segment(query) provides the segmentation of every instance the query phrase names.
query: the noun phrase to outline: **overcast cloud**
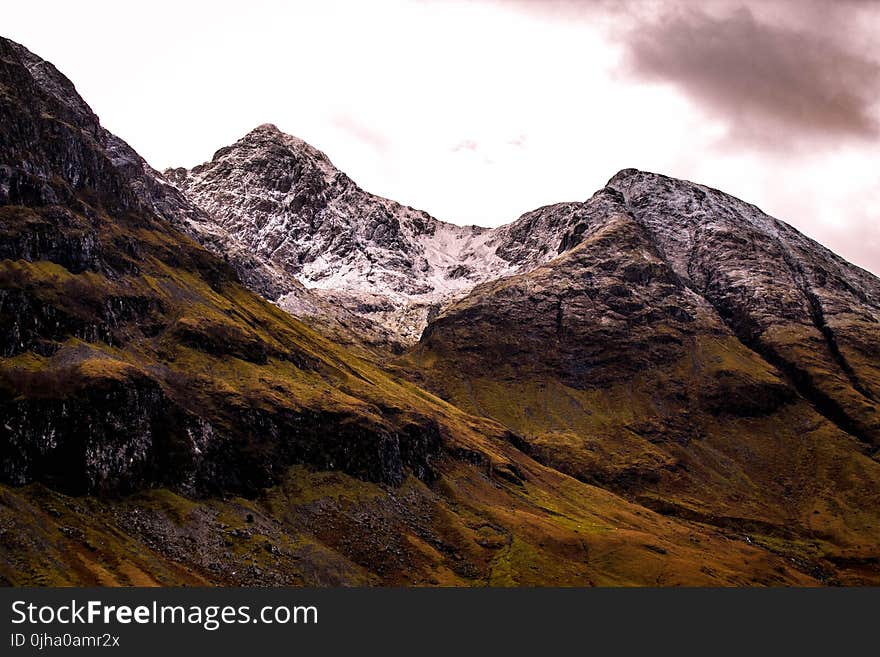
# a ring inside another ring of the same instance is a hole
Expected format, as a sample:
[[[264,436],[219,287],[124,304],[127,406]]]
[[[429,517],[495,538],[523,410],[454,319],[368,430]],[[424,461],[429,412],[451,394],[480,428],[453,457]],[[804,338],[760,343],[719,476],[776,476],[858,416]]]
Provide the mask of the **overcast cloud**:
[[[373,2],[175,2],[160,0],[147,4],[35,0],[5,6],[0,31],[55,63],[72,80],[108,128],[127,140],[156,167],[196,165],[261,122],[272,122],[318,147],[365,188],[459,223],[501,224],[541,204],[587,198],[619,169],[632,166],[706,183],[753,202],[875,273],[880,272],[880,107],[880,2],[848,0],[670,1],[644,0],[377,0]]]
[[[876,139],[878,128],[874,109],[880,87],[880,64],[861,54],[853,53],[833,41],[781,26],[762,23],[746,8],[741,8],[726,16],[718,17],[693,11],[665,18],[635,31],[628,42],[633,73],[651,79],[672,81],[700,105],[730,123],[731,148],[748,141],[762,148],[777,149],[790,147],[802,140]]]

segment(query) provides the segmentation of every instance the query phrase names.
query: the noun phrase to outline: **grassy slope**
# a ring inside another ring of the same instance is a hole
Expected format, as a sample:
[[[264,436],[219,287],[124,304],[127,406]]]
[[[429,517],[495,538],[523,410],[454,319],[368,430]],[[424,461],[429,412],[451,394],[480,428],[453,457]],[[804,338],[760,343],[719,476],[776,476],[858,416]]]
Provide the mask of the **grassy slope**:
[[[527,481],[522,487],[470,465],[449,462],[442,477],[430,487],[410,476],[399,488],[371,484],[337,472],[318,472],[295,466],[279,484],[255,498],[192,499],[159,488],[116,500],[64,496],[38,485],[14,489],[0,486],[0,576],[14,585],[85,584],[120,585],[218,584],[307,585],[765,585],[817,583],[784,560],[745,542],[739,536],[664,517],[531,462],[523,462]]]
[[[74,405],[81,391],[147,379],[157,382],[170,403],[206,419],[241,441],[249,435],[230,408],[328,412],[341,422],[390,429],[437,424],[443,442],[434,477],[424,481],[409,476],[400,486],[377,484],[344,474],[297,467],[282,473],[275,485],[247,498],[222,495],[196,498],[159,487],[124,496],[67,496],[36,484],[18,488],[2,487],[0,511],[0,574],[11,584],[281,584],[776,584],[814,581],[771,554],[698,523],[669,519],[540,465],[517,450],[497,423],[470,415],[337,346],[219,273],[212,258],[173,230],[140,217],[71,216],[66,237],[80,230],[94,233],[102,244],[136,243],[136,257],[114,250],[115,269],[133,268],[125,277],[91,270],[75,273],[55,262],[0,261],[0,288],[24,295],[36,308],[49,309],[57,325],[40,326],[37,334],[20,331],[28,347],[0,360],[0,376],[8,403],[37,398],[67,399]],[[7,235],[58,229],[38,210],[5,206],[0,214]],[[100,326],[105,339],[89,339],[90,325]],[[112,323],[102,314],[107,307],[118,309]],[[339,440],[333,424],[324,439]],[[120,308],[140,309],[129,318]],[[65,326],[82,336],[65,335]]]

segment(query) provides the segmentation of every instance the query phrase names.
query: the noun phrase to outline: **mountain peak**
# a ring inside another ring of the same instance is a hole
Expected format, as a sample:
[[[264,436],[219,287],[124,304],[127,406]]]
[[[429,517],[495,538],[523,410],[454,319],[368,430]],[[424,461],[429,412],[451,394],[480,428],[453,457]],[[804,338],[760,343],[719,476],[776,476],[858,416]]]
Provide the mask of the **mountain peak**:
[[[613,186],[613,183],[625,180],[638,175],[644,173],[638,169],[630,167],[620,170],[609,179],[607,186]]]
[[[697,186],[697,184],[687,180],[674,178],[666,175],[630,167],[622,169],[612,176],[606,184],[606,188],[610,188],[622,192],[636,185],[661,185],[665,187],[675,186],[679,187],[688,186]]]
[[[284,134],[275,124],[271,123],[264,123],[255,127],[249,134],[257,133],[258,134]]]
[[[273,168],[279,165],[279,158],[287,159],[290,155],[296,161],[309,163],[321,172],[329,185],[340,172],[332,163],[327,155],[301,138],[284,132],[273,123],[263,123],[253,129],[231,145],[220,149],[214,154],[212,161],[232,157],[246,157],[253,167],[268,165]]]
[[[235,143],[235,144],[248,141],[267,141],[290,147],[303,148],[319,153],[326,159],[326,155],[304,140],[281,130],[275,124],[269,123],[265,123],[257,126],[250,131]]]

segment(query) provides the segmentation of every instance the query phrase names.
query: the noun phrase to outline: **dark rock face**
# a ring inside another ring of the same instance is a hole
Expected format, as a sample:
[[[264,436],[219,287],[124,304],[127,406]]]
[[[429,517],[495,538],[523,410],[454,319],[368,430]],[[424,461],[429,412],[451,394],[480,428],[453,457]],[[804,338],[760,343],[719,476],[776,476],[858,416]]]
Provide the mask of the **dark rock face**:
[[[880,362],[876,345],[880,344],[880,280],[848,263],[784,223],[762,213],[759,209],[715,190],[658,175],[628,170],[613,177],[608,186],[621,192],[635,219],[645,226],[676,272],[715,307],[722,319],[744,343],[783,371],[801,394],[830,419],[860,440],[880,446],[880,410],[877,385],[880,380]]]
[[[95,129],[94,116],[78,105],[66,107],[44,91],[20,58],[21,47],[4,40],[0,54],[0,71],[6,91],[0,115],[4,128],[0,141],[4,162],[0,170],[0,203],[21,205],[44,205],[73,203],[77,191],[92,191],[99,196],[99,200],[116,210],[125,211],[134,206],[136,199],[108,157],[97,147],[99,135]],[[27,116],[40,114],[56,118],[52,121],[30,121]],[[76,127],[82,120],[86,122],[84,131]],[[62,185],[52,182],[55,175],[62,181]]]
[[[18,485],[39,481],[69,493],[125,493],[160,484],[198,495],[235,492],[253,495],[276,482],[290,463],[306,463],[321,469],[344,471],[369,481],[399,485],[409,471],[428,481],[434,476],[433,459],[439,459],[443,446],[436,423],[410,424],[395,431],[334,412],[251,407],[233,405],[222,409],[193,411],[177,392],[165,392],[164,382],[109,360],[110,372],[96,371],[101,364],[88,363],[29,376],[1,377],[0,388],[8,393],[10,384],[17,386],[18,397],[0,396],[4,417],[0,432],[3,481]]]
[[[0,429],[0,448],[3,464],[3,481],[18,485],[39,480],[59,490],[77,493],[126,492],[157,484],[185,485],[194,490],[197,447],[211,442],[211,427],[171,404],[155,381],[147,377],[133,375],[122,379],[90,380],[89,385],[62,397],[24,397],[3,402],[5,422]],[[181,444],[186,437],[192,440],[191,444]],[[198,482],[203,491],[207,482]]]

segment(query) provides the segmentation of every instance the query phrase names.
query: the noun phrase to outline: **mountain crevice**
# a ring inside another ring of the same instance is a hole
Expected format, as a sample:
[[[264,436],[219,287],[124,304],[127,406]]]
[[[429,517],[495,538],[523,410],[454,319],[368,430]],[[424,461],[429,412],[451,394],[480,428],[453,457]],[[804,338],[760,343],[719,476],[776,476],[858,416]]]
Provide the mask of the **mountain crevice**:
[[[854,389],[869,401],[876,402],[876,397],[864,384],[840,349],[835,332],[828,323],[821,299],[810,287],[804,267],[794,257],[781,241],[779,245],[785,262],[789,268],[795,283],[807,302],[811,319],[817,331],[821,334],[834,361],[847,378]]]
[[[778,370],[802,397],[821,415],[840,429],[868,446],[873,446],[874,442],[864,431],[835,400],[816,385],[810,372],[787,359],[771,344],[760,338],[761,329],[751,317],[740,309],[729,305],[703,290],[697,292],[713,306],[724,323],[742,344]]]

